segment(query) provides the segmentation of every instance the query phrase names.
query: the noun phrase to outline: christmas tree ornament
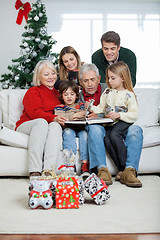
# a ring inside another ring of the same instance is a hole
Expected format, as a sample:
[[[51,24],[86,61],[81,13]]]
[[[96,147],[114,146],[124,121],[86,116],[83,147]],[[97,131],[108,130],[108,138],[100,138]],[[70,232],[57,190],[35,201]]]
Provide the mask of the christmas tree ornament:
[[[34,51],[30,54],[34,57],[38,56],[37,55],[37,52]]]
[[[40,18],[36,15],[34,18],[35,21],[38,21],[39,19]]]
[[[38,38],[35,38],[35,42],[40,42],[40,38],[36,37]]]
[[[3,84],[2,85],[3,90],[4,89],[8,89],[9,88],[9,84],[5,83]]]
[[[24,72],[28,74],[30,72],[28,68],[26,68]]]
[[[40,11],[39,16],[39,17],[43,17],[43,15]]]
[[[19,0],[17,0],[15,4],[15,6],[16,10],[20,9],[19,10],[17,18],[16,23],[20,25],[22,22],[24,16],[25,19],[27,23],[27,21],[29,12],[31,11],[31,6],[29,2],[27,2],[24,4]]]
[[[41,42],[39,45],[40,50],[41,49],[45,48],[44,47],[44,46]]]
[[[47,45],[47,41],[45,39],[43,42],[42,40],[42,44]]]
[[[28,31],[29,33],[33,33],[34,31],[31,27]]]
[[[40,32],[43,36],[44,35],[47,33],[46,28],[44,28],[40,30]]]
[[[30,50],[30,48],[28,47],[24,49],[26,50],[24,51],[29,52]]]
[[[23,45],[25,46],[23,47],[25,47],[29,46],[28,45],[27,41],[26,43],[25,41]]]
[[[15,77],[16,82],[19,78],[18,76],[15,76]]]

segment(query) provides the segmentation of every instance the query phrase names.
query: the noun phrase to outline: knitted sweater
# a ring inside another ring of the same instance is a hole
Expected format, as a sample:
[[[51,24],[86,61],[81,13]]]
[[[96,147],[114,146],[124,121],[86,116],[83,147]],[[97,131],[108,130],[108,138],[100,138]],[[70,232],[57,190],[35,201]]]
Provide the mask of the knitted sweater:
[[[138,115],[138,111],[137,102],[134,94],[126,89],[122,91],[118,91],[114,89],[105,88],[107,89],[103,92],[103,93],[100,99],[100,104],[97,106],[92,106],[92,110],[96,113],[104,113],[106,116],[109,112],[113,111],[114,112],[119,112],[120,116],[120,120],[121,120],[128,123],[132,123],[137,119]]]
[[[31,87],[26,93],[23,99],[23,103],[24,107],[23,112],[21,116],[19,121],[16,124],[16,129],[21,124],[27,121],[39,118],[41,118],[45,119],[48,123],[52,122],[56,115],[53,114],[53,110],[56,105],[61,103],[60,102],[58,98],[59,94],[59,92],[58,91],[54,89],[52,90],[42,85],[39,86]]]
[[[62,105],[57,105],[54,109],[56,115],[62,116],[68,119],[69,120],[73,120],[73,113],[82,112],[86,111],[85,110],[85,108],[84,103],[77,103],[72,106],[68,106],[61,104]],[[85,119],[85,115],[84,114],[84,118],[81,119]]]
[[[137,68],[136,57],[134,53],[129,49],[122,47],[121,47],[119,51],[119,56],[118,61],[122,61],[126,63],[128,66],[130,70],[133,86],[134,87],[136,83],[136,72]],[[109,63],[106,59],[103,53],[102,49],[100,49],[93,53],[92,58],[92,63],[94,63],[97,67],[101,76],[101,82],[106,82],[106,70],[109,65]]]

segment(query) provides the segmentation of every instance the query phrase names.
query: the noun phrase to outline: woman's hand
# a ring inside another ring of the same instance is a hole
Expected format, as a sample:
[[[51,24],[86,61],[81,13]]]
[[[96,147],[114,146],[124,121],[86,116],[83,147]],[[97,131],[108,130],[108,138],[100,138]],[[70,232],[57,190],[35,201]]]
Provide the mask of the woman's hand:
[[[111,112],[109,113],[104,117],[109,118],[113,120],[115,119],[119,119],[120,118],[120,114],[116,112]]]
[[[53,121],[56,122],[57,122],[63,126],[65,125],[65,121],[66,121],[68,120],[64,117],[58,116],[56,116]]]

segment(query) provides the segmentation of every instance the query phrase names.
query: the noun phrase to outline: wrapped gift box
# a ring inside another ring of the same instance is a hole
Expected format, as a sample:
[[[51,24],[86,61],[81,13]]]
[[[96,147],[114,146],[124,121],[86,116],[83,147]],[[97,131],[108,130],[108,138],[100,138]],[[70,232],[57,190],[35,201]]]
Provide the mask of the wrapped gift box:
[[[29,199],[28,203],[31,208],[34,209],[41,207],[42,208],[46,209],[50,209],[53,205],[54,202],[52,198],[52,193],[51,189],[52,183],[50,180],[34,179],[29,182]]]
[[[75,177],[68,177],[66,178],[61,178],[57,179],[56,190],[56,208],[60,209],[71,208],[79,208],[79,186],[77,181]]]
[[[108,200],[110,196],[107,185],[103,182],[105,181],[99,179],[96,174],[92,173],[86,180],[84,183],[84,185],[85,189],[98,205],[104,204],[106,201],[107,200]]]

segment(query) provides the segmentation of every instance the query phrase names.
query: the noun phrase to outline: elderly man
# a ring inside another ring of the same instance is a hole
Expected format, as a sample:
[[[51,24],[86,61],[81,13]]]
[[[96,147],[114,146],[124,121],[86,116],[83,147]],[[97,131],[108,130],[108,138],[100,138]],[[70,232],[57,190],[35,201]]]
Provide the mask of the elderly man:
[[[107,31],[109,32],[104,33],[101,38],[101,42],[102,48],[93,53],[92,58],[92,63],[94,63],[97,67],[101,76],[101,82],[105,83],[105,72],[107,67],[113,63],[118,62],[116,61],[121,61],[125,62],[128,66],[130,70],[133,86],[134,87],[136,83],[136,71],[137,67],[136,58],[135,54],[129,49],[125,48],[120,46],[120,37],[117,32],[111,31]]]
[[[143,143],[143,137],[142,130],[139,126],[135,125],[131,125],[128,130],[125,140],[125,144],[127,148],[127,159],[125,169],[122,173],[116,176],[116,180],[118,180],[123,184],[129,187],[140,187],[143,185],[137,177],[138,170],[140,157]],[[112,185],[112,177],[107,167],[106,158],[106,154],[104,142],[105,132],[105,128],[101,125],[92,124],[87,126],[88,136],[88,141],[89,159],[91,172],[96,169],[98,173],[97,174],[99,178],[104,180],[108,185]],[[85,102],[91,100],[89,99],[94,99],[94,105],[98,105],[100,101],[100,97],[102,93],[106,87],[106,84],[100,84],[100,77],[98,69],[94,64],[84,64],[80,70],[80,83],[83,88],[80,94],[80,101]],[[96,117],[94,111],[88,116],[91,118]]]

